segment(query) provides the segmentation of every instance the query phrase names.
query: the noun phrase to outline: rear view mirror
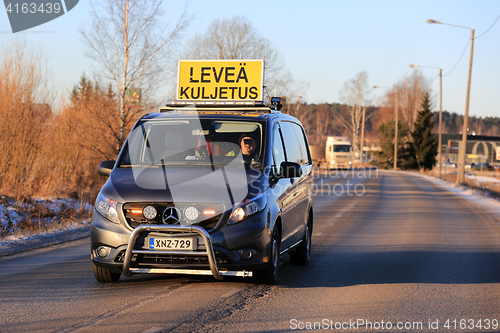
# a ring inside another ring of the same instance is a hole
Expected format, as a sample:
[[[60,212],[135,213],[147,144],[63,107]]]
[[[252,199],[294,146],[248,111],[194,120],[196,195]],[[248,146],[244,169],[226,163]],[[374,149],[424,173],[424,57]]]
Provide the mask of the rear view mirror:
[[[302,174],[302,170],[300,164],[293,162],[282,162],[280,166],[280,177],[283,178],[291,178],[300,177]]]
[[[109,176],[114,166],[115,162],[115,160],[107,160],[109,161],[104,161],[99,164],[98,169],[98,173],[103,176]]]

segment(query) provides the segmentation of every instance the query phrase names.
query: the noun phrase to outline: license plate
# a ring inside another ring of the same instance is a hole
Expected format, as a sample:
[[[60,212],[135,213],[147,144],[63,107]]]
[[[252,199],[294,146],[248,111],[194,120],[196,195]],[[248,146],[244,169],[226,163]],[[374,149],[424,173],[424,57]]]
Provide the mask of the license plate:
[[[176,237],[174,238],[149,238],[149,249],[152,250],[195,250],[195,243],[196,239],[192,238],[181,238]]]

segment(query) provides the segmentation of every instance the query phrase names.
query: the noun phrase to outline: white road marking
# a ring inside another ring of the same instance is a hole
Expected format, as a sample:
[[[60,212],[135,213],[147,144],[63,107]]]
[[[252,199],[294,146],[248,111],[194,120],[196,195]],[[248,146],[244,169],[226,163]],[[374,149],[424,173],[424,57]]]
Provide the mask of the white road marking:
[[[154,327],[148,330],[143,332],[144,333],[154,333],[159,332],[164,330],[164,328],[158,327]]]
[[[230,290],[224,294],[219,297],[225,298],[228,298],[242,290],[242,288],[235,288]]]

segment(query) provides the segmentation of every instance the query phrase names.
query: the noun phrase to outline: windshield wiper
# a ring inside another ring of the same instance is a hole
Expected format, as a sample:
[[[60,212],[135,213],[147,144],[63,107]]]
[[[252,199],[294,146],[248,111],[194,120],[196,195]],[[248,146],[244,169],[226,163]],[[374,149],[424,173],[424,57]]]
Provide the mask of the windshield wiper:
[[[149,164],[141,164],[143,165],[137,164],[123,164],[118,166],[120,168],[142,168],[157,167],[157,165]]]
[[[206,161],[189,161],[189,163],[183,162],[171,162],[155,163],[154,166],[209,166],[212,164]]]

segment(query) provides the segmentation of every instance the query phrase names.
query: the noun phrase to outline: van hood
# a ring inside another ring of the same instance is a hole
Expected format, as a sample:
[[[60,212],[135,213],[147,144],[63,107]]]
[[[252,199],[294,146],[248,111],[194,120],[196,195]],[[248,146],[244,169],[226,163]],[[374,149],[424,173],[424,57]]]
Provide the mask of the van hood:
[[[107,197],[122,203],[129,202],[165,202],[218,203],[229,205],[240,202],[245,199],[253,197],[263,192],[269,187],[268,176],[263,170],[257,170],[241,168],[236,169],[222,168],[215,169],[195,167],[175,168],[115,168],[100,192]]]

